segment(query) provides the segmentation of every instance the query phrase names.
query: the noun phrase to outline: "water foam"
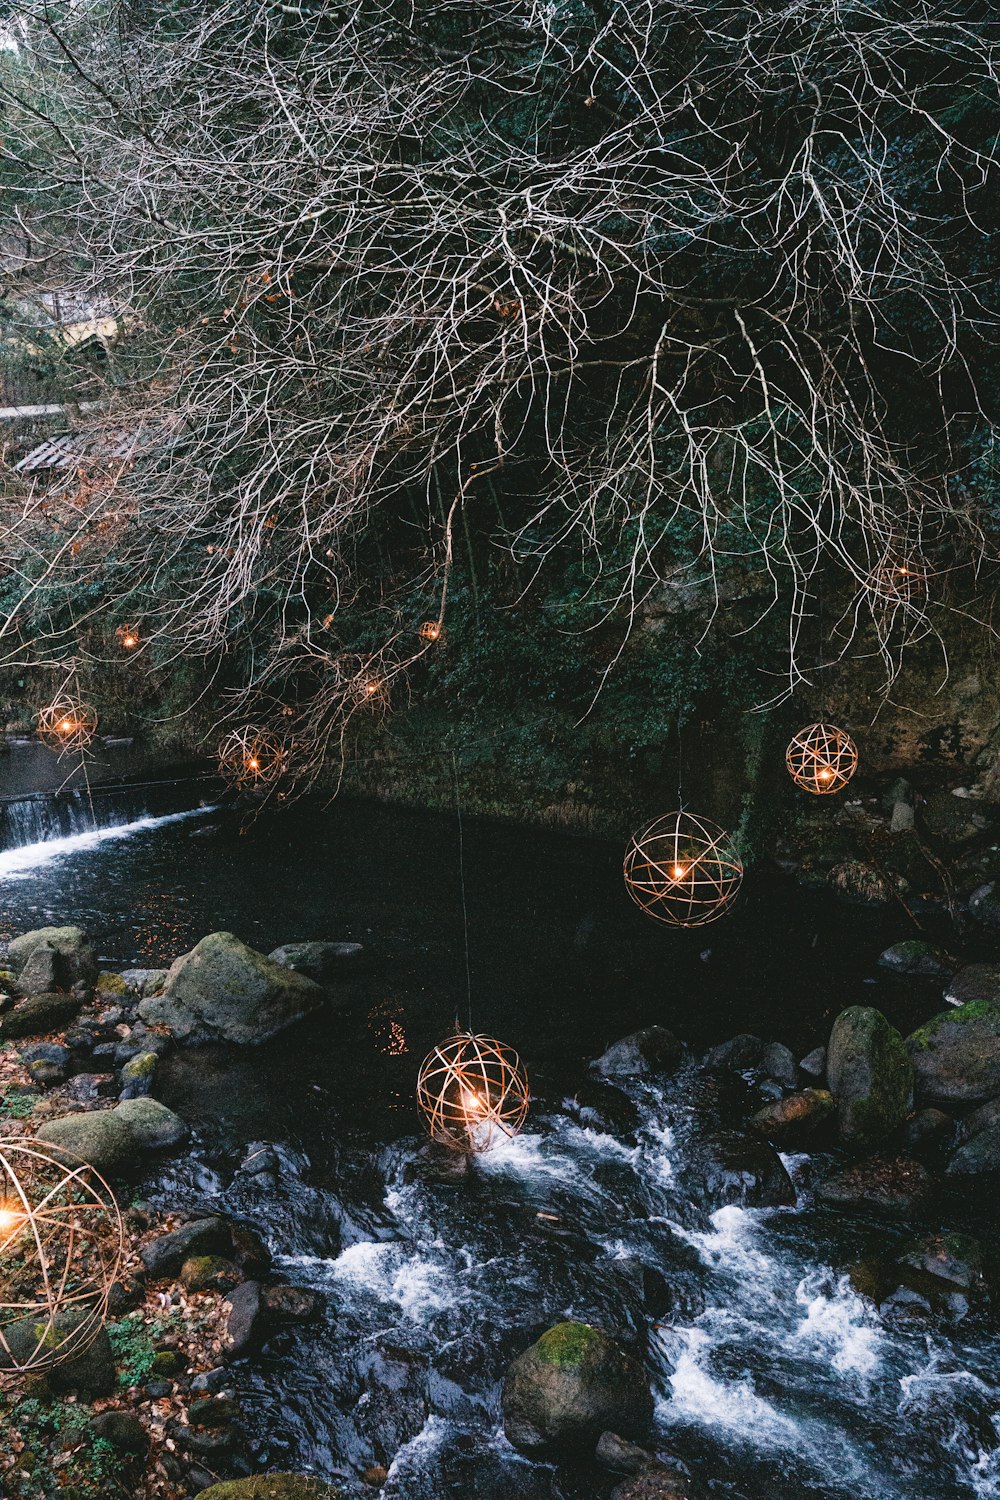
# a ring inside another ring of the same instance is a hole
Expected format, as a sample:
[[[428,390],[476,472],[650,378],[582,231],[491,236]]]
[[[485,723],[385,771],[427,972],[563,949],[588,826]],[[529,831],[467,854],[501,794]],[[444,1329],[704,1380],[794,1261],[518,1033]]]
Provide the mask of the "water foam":
[[[34,871],[64,856],[94,849],[106,841],[127,838],[133,834],[204,816],[216,810],[211,805],[158,816],[144,816],[130,822],[86,831],[38,843],[21,846],[0,852],[0,879],[28,879]]]
[[[841,1276],[831,1288],[831,1277],[823,1271],[815,1271],[803,1278],[796,1288],[795,1301],[807,1311],[793,1335],[795,1342],[813,1352],[840,1374],[853,1374],[863,1377],[874,1375],[880,1360],[881,1336],[870,1309],[851,1287],[848,1276]]]

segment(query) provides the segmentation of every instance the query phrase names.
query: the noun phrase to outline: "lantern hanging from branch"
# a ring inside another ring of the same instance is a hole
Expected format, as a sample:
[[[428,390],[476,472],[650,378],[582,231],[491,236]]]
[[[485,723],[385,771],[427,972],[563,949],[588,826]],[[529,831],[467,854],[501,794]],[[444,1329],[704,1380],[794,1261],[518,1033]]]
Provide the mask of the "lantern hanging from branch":
[[[803,728],[794,735],[786,750],[786,766],[793,780],[803,789],[815,795],[825,795],[841,791],[851,779],[858,765],[858,752],[855,742],[847,732],[832,724],[814,723]]]
[[[918,605],[926,598],[928,587],[928,570],[919,558],[899,556],[885,558],[869,575],[869,586],[874,594],[890,605]]]
[[[118,627],[115,633],[119,644],[123,650],[130,651],[136,649],[140,643],[140,632],[137,624],[123,624]]]
[[[121,1214],[113,1192],[93,1168],[61,1147],[45,1147],[35,1139],[0,1139],[0,1378],[42,1372],[83,1353],[101,1331],[106,1315],[110,1289],[117,1277],[125,1248]]]
[[[656,820],[630,840],[624,860],[624,876],[629,895],[651,917],[674,926],[689,927],[702,926],[720,916],[733,903],[743,879],[743,865],[735,853],[728,833],[710,821],[681,810]]]
[[[61,693],[48,705],[39,712],[37,723],[39,737],[47,744],[60,751],[84,749],[92,740],[97,730],[98,720],[96,713],[88,704]]]
[[[423,1061],[417,1079],[417,1100],[431,1139],[456,1151],[475,1153],[487,1151],[502,1137],[512,1137],[521,1130],[529,1105],[529,1085],[526,1070],[514,1049],[490,1037],[460,1031],[436,1047]]]
[[[420,639],[428,643],[444,643],[444,629],[439,620],[425,620],[420,625],[417,632]]]
[[[278,779],[286,767],[287,757],[285,748],[279,737],[266,729],[251,724],[232,731],[218,746],[218,758],[221,774],[241,788],[259,787],[269,785]]]

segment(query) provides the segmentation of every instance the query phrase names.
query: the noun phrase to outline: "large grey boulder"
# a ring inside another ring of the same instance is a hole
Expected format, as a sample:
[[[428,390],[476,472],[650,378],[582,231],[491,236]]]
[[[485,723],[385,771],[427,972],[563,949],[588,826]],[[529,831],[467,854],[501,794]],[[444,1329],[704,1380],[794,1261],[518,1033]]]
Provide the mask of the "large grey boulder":
[[[879,1010],[855,1005],[841,1012],[834,1022],[827,1050],[827,1081],[837,1107],[839,1134],[845,1144],[860,1151],[866,1151],[879,1144],[902,1123],[912,1106],[913,1070],[903,1038]]]
[[[583,1323],[568,1321],[556,1325],[513,1361],[504,1380],[502,1399],[505,1433],[514,1446],[529,1452],[548,1449],[582,1449],[592,1452],[603,1432],[611,1430],[623,1438],[641,1440],[646,1436],[652,1423],[653,1401],[645,1371],[617,1342],[601,1330]]]
[[[229,1222],[217,1216],[192,1221],[149,1242],[139,1252],[147,1273],[154,1278],[172,1276],[190,1256],[228,1253],[233,1248]]]
[[[96,983],[99,970],[97,956],[85,931],[78,926],[51,926],[30,931],[11,941],[8,950],[8,963],[15,976],[21,980],[32,957],[40,950],[48,950],[48,954],[54,956],[59,986],[67,988],[80,981],[90,987]],[[49,960],[47,955],[44,959],[36,959],[40,974],[48,965]]]
[[[230,932],[210,933],[171,966],[161,994],[143,999],[138,1012],[147,1024],[168,1026],[176,1038],[191,1042],[218,1040],[257,1046],[323,1005],[326,993],[314,980],[283,966],[251,948]]]
[[[913,1065],[917,1092],[921,1099],[943,1103],[965,1103],[982,1102],[1000,1094],[1000,1006],[981,1001],[976,1001],[938,1014],[911,1035],[905,1042]]]

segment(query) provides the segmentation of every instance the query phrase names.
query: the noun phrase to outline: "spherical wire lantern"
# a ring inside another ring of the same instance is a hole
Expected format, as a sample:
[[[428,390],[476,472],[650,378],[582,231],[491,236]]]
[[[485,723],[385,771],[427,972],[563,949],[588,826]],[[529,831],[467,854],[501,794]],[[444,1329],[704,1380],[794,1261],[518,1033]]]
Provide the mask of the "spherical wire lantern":
[[[798,786],[815,795],[826,795],[839,792],[848,784],[858,766],[858,752],[855,742],[847,732],[834,725],[817,722],[804,727],[794,735],[786,750],[786,765],[789,773]]]
[[[141,639],[139,627],[135,624],[124,624],[117,627],[115,634],[118,642],[123,650],[130,651],[138,647]]]
[[[729,908],[738,893],[743,877],[743,865],[733,848],[729,834],[714,823],[680,809],[657,820],[631,838],[624,858],[624,879],[630,896],[650,917],[676,927],[698,927],[716,919]]]
[[[493,1038],[460,1031],[433,1049],[420,1066],[417,1083],[417,1100],[428,1132],[435,1142],[462,1153],[482,1153],[492,1148],[501,1137],[511,1138],[520,1131],[528,1111],[530,1094],[527,1073],[515,1050]]]
[[[0,1379],[42,1372],[82,1354],[99,1334],[106,1316],[110,1289],[118,1276],[124,1252],[124,1233],[120,1211],[112,1190],[93,1167],[60,1147],[47,1148],[31,1138],[0,1139]]]
[[[912,557],[886,557],[869,575],[868,583],[872,593],[889,605],[918,605],[925,600],[928,592],[928,569],[921,559]]]
[[[221,774],[240,788],[264,787],[271,784],[279,778],[288,763],[286,749],[280,738],[270,731],[257,726],[247,725],[233,731],[222,740],[218,748],[218,761]]]
[[[442,624],[437,620],[425,620],[419,625],[417,633],[420,639],[431,644],[444,642],[445,634]]]
[[[51,747],[61,752],[69,750],[82,750],[88,746],[94,737],[98,724],[96,712],[87,704],[68,695],[60,694],[38,713],[37,728],[39,738]]]

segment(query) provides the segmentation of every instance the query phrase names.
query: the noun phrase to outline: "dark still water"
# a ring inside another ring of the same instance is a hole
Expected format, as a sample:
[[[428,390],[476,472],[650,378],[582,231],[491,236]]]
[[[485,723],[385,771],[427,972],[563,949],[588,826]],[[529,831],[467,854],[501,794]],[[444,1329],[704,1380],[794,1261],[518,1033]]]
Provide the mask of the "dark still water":
[[[871,913],[771,878],[752,880],[731,917],[699,932],[671,934],[642,917],[624,894],[617,846],[467,820],[465,838],[474,1024],[516,1045],[530,1070],[535,1096],[526,1129],[455,1185],[434,1181],[423,1168],[412,1089],[422,1054],[466,1012],[465,959],[454,820],[343,801],[327,811],[302,806],[244,827],[236,813],[208,811],[0,856],[0,937],[53,920],[88,925],[109,967],[165,964],[211,929],[228,928],[264,951],[290,939],[357,939],[369,953],[336,1011],[251,1052],[212,1047],[173,1056],[157,1091],[195,1126],[196,1148],[144,1187],[161,1202],[219,1204],[261,1226],[286,1278],[320,1291],[324,1313],[316,1324],[272,1338],[263,1359],[236,1373],[258,1463],[337,1476],[352,1497],[378,1493],[359,1478],[372,1463],[388,1467],[385,1500],[605,1500],[615,1481],[593,1467],[555,1470],[521,1459],[502,1438],[498,1387],[508,1359],[559,1317],[583,1317],[647,1348],[657,1401],[657,1444],[685,1459],[713,1495],[738,1500],[984,1500],[997,1494],[1000,1448],[995,1420],[1000,1342],[975,1320],[889,1326],[849,1286],[848,1267],[913,1235],[812,1207],[809,1184],[825,1162],[803,1156],[787,1159],[801,1192],[796,1210],[749,1210],[706,1203],[694,1162],[709,1103],[693,1065],[661,1088],[635,1084],[617,1105],[588,1078],[586,1061],[622,1034],[656,1020],[698,1047],[743,1030],[777,1037],[801,1053],[825,1039],[832,1016],[848,1003],[878,1003],[904,1029],[940,1008],[937,990],[882,979],[874,963],[884,945],[914,932],[903,909]],[[240,1166],[252,1142],[273,1144],[281,1170],[256,1174]]]

